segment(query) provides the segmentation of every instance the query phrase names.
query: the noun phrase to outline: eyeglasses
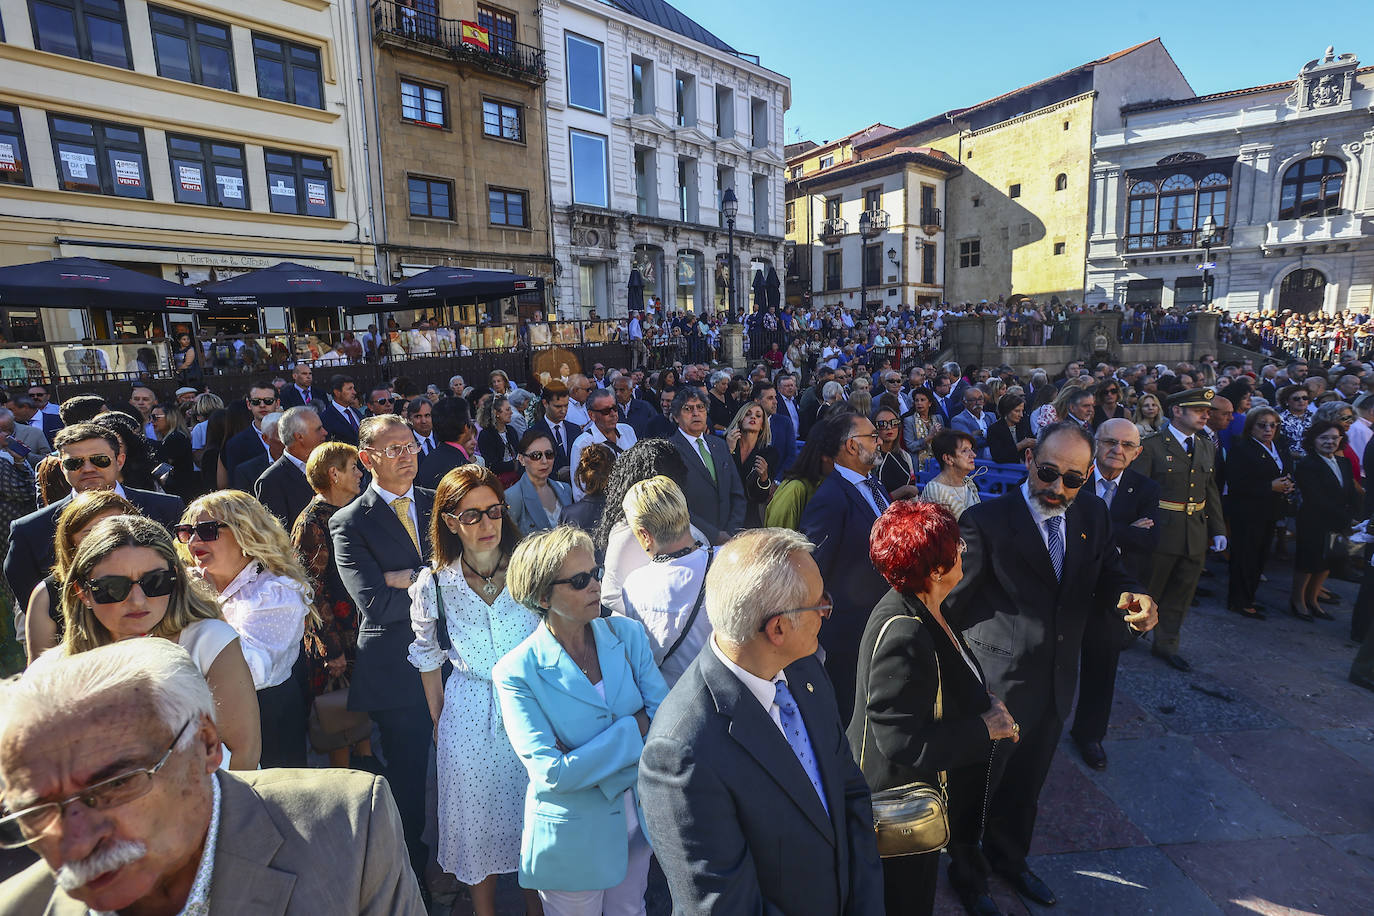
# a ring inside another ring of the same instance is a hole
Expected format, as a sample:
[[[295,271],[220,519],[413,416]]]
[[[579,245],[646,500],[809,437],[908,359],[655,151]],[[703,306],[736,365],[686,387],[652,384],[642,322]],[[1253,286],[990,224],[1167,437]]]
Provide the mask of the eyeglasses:
[[[114,460],[112,456],[105,454],[98,454],[84,457],[70,456],[62,459],[61,466],[65,471],[71,472],[79,470],[88,462],[94,467],[100,469],[106,469],[110,467]]]
[[[871,433],[854,433],[846,436],[846,440],[857,438],[872,438],[877,439],[878,435],[876,431]]]
[[[253,406],[266,406],[274,404],[278,401],[276,397],[266,397],[264,398],[249,398],[248,403]]]
[[[167,763],[182,736],[191,724],[189,720],[177,733],[159,760],[151,767],[131,770],[100,781],[67,799],[30,806],[0,818],[0,848],[13,849],[25,847],[49,834],[70,805],[80,802],[85,808],[98,811],[110,810],[139,799],[151,790],[153,778]]]
[[[1277,428],[1278,424],[1271,422],[1257,422],[1253,425],[1255,429],[1273,429]]]
[[[604,574],[604,566],[599,565],[588,571],[580,572],[569,577],[553,580],[552,585],[567,584],[577,591],[581,591],[587,588],[593,579],[601,581]]]
[[[382,397],[378,398],[374,398],[372,402],[379,404],[389,404],[393,402],[393,398],[389,397]]]
[[[882,420],[874,422],[877,430],[886,430],[899,428],[901,424],[901,421],[897,419],[892,419],[888,420]]]
[[[1087,477],[1083,474],[1075,471],[1061,472],[1055,468],[1043,466],[1031,459],[1037,470],[1037,477],[1044,483],[1051,484],[1062,478],[1065,487],[1071,489],[1081,488],[1087,482]]]
[[[421,451],[421,447],[415,442],[404,444],[395,444],[387,446],[385,449],[369,448],[364,450],[382,455],[388,459],[394,460],[404,455],[413,455],[417,454]]]
[[[557,454],[553,449],[542,451],[533,451],[524,453],[524,457],[530,460],[556,460]]]
[[[151,418],[153,421],[166,419],[166,413],[151,413]]]
[[[225,523],[214,520],[208,520],[194,524],[180,524],[173,527],[173,531],[181,543],[189,543],[193,536],[204,542],[218,541],[220,529],[230,527]]]
[[[483,509],[468,509],[458,513],[446,512],[440,513],[445,517],[455,520],[463,525],[470,526],[479,523],[483,516],[495,520],[502,518],[506,514],[507,506],[503,503],[498,503]]]
[[[105,605],[121,603],[128,598],[134,584],[138,585],[147,598],[160,598],[171,594],[177,581],[177,574],[170,567],[150,571],[137,579],[119,575],[111,575],[89,580],[85,583],[90,592],[94,603]]]
[[[1140,442],[1130,442],[1109,438],[1098,438],[1097,443],[1109,450],[1120,447],[1125,452],[1135,451],[1141,447]]]
[[[794,608],[781,611],[766,616],[761,623],[758,632],[765,632],[769,623],[775,618],[789,614],[800,613],[810,611],[817,611],[824,620],[829,617],[833,611],[834,605],[833,599],[828,591],[822,593],[822,603],[818,605]]]

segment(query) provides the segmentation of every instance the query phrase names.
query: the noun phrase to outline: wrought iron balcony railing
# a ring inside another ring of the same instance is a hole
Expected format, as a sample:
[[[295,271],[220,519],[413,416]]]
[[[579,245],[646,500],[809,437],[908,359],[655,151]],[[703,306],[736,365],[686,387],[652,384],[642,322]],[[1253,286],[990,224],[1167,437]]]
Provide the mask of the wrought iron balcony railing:
[[[821,224],[819,235],[822,240],[828,240],[837,239],[848,232],[848,224],[845,219],[838,217],[832,217],[824,220]]]
[[[943,224],[942,219],[942,211],[938,208],[921,208],[920,220],[922,227],[933,227],[936,229],[942,228]]]
[[[454,59],[518,77],[541,81],[547,78],[544,50],[489,33],[489,48],[463,42],[462,21],[432,15],[391,0],[375,0],[372,4],[374,35],[400,38],[447,51]]]

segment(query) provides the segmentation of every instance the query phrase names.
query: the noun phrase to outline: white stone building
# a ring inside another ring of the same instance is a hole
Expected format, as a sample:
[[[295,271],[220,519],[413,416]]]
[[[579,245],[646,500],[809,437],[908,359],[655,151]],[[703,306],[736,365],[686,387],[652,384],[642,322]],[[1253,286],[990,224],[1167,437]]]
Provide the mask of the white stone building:
[[[736,305],[747,312],[753,271],[782,267],[784,166],[783,116],[790,103],[790,81],[743,54],[660,0],[543,0],[541,11],[547,65],[546,112],[558,314],[565,318],[625,315],[632,269],[640,272],[646,301],[652,296],[671,310],[706,312],[726,309],[728,237],[721,203],[724,190],[733,189],[739,201],[734,231]]]
[[[1201,303],[1209,298],[1203,277],[1211,275],[1210,300],[1236,313],[1269,310],[1371,310],[1374,284],[1374,67],[1360,68],[1355,54],[1328,51],[1303,66],[1295,80],[1181,100],[1123,107],[1121,128],[1096,135],[1085,301],[1136,305]],[[1209,249],[1204,228],[1210,215],[1216,227]],[[1215,269],[1201,269],[1209,253]]]

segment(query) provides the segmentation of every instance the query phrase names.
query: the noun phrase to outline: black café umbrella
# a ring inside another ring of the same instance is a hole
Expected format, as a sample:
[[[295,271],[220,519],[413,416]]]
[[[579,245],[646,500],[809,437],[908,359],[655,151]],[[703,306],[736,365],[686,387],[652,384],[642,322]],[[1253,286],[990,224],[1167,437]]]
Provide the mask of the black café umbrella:
[[[469,303],[488,302],[529,293],[542,293],[544,289],[544,278],[501,271],[442,266],[433,268],[406,279],[395,285],[397,289],[405,292],[409,303],[440,302],[451,299]]]
[[[758,307],[760,312],[765,311],[767,306],[767,298],[764,272],[755,270],[752,285],[754,296],[754,302]]]
[[[779,276],[774,268],[771,264],[768,268],[765,281],[766,297],[766,306],[780,309],[781,305],[781,285]]]
[[[627,305],[629,312],[644,312],[644,283],[642,275],[638,269],[631,269],[628,284]]]
[[[289,262],[288,261],[204,286],[201,291],[212,297],[217,308],[310,307],[343,307],[352,312],[377,312],[396,307],[403,297],[395,288],[330,271],[322,270]]]
[[[145,312],[204,311],[208,302],[196,288],[184,286],[142,273],[84,257],[70,257],[0,268],[0,305],[124,310]]]

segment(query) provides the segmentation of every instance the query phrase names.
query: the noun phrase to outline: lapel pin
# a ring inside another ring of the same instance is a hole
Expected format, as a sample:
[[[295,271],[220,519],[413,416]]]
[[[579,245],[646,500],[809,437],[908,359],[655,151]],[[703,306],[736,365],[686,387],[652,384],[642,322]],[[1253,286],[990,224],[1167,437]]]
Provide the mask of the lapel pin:
[[[812,684],[809,682],[805,684],[808,691],[809,692],[814,692],[814,688]]]
[[[1081,539],[1086,540],[1086,533],[1080,533],[1080,537]]]

